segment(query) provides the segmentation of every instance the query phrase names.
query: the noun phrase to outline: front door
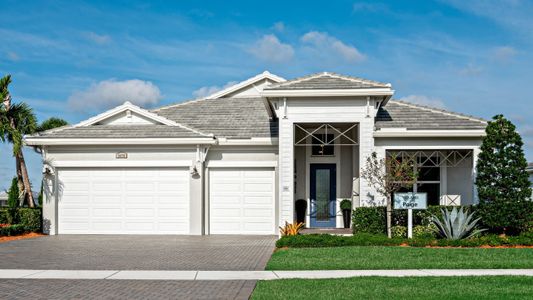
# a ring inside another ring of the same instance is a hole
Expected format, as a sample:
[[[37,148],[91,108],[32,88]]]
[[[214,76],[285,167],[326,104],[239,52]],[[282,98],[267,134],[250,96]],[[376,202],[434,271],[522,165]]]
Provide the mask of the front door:
[[[311,227],[335,227],[336,225],[335,219],[336,215],[335,211],[336,201],[336,164],[311,164],[310,167],[310,192],[311,212],[310,217]]]

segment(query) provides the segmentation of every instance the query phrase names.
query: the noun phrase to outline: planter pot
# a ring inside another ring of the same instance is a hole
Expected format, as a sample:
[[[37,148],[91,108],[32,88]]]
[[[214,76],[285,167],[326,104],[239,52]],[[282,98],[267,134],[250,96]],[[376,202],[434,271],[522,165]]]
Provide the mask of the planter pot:
[[[351,210],[347,209],[343,210],[342,211],[343,218],[344,228],[350,228],[351,218]]]

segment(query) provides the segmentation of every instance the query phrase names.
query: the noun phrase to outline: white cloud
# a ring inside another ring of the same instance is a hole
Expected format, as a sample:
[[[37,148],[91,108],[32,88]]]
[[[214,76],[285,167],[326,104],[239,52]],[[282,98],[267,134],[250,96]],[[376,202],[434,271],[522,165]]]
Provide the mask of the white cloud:
[[[274,24],[272,28],[277,31],[279,32],[283,32],[285,29],[285,24],[282,22],[281,21],[274,23]]]
[[[196,98],[203,98],[208,96],[225,89],[237,83],[237,81],[231,81],[222,86],[205,86],[193,91],[193,96]]]
[[[15,61],[19,61],[20,59],[19,55],[15,52],[11,51],[8,51],[7,54],[7,58],[12,61],[15,62]]]
[[[293,57],[294,53],[294,49],[291,45],[280,42],[278,38],[272,34],[268,34],[270,35],[265,35],[254,44],[248,51],[261,60],[272,62],[284,62],[289,60]]]
[[[437,108],[443,109],[447,107],[446,106],[442,100],[438,98],[429,97],[424,95],[408,95],[408,96],[400,98],[401,101],[409,102],[410,103],[422,105]]]
[[[483,67],[470,63],[458,72],[460,73],[460,74],[468,76],[473,76],[478,75],[483,72]]]
[[[492,54],[492,58],[497,61],[502,62],[507,62],[513,58],[517,53],[517,52],[513,47],[507,46],[500,46],[502,47],[497,47],[493,49]]]
[[[102,45],[109,43],[111,41],[111,37],[108,35],[102,35],[92,32],[87,32],[86,35],[87,39],[97,44]]]
[[[348,45],[336,38],[324,32],[312,31],[305,34],[301,37],[301,41],[311,45],[317,50],[321,53],[329,53],[332,55],[340,55],[345,61],[350,62],[360,62],[365,60],[366,58],[355,46]]]
[[[68,100],[69,107],[77,111],[96,110],[118,106],[127,100],[139,106],[150,106],[156,104],[161,98],[160,89],[151,82],[136,79],[121,81],[110,79],[93,84],[86,90],[73,93]]]

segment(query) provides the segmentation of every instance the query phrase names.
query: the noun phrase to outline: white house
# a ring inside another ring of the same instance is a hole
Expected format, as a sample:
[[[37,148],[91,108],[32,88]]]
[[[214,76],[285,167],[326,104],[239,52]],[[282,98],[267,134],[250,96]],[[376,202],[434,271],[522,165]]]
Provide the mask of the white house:
[[[413,190],[427,193],[430,204],[469,204],[477,202],[473,181],[476,159],[487,122],[479,118],[393,100],[394,90],[390,84],[325,72],[290,80],[265,72],[205,98],[149,110],[133,105],[129,102],[75,125],[60,128],[26,138],[26,144],[42,149],[46,185],[43,212],[46,231],[51,234],[277,234],[278,225],[295,220],[295,200],[304,199],[307,203],[306,227],[343,227],[338,203],[343,199],[352,199],[354,207],[368,205],[383,204],[383,200],[360,176],[360,170],[373,150],[381,156],[394,152],[417,159],[420,177]]]

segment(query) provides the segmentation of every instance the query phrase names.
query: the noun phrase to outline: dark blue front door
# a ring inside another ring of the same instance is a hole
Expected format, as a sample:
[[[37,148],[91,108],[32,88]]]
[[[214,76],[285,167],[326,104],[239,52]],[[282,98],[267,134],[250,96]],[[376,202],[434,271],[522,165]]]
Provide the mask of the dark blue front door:
[[[310,191],[311,213],[310,217],[311,227],[336,227],[335,216],[336,192],[336,164],[310,164]]]

